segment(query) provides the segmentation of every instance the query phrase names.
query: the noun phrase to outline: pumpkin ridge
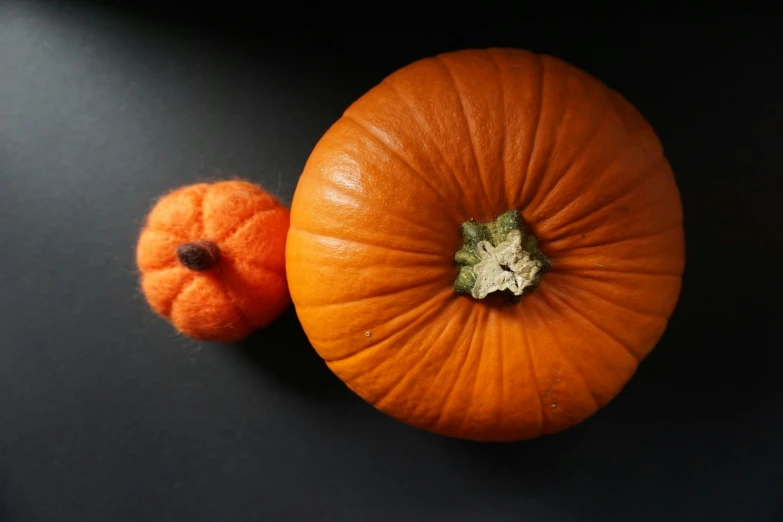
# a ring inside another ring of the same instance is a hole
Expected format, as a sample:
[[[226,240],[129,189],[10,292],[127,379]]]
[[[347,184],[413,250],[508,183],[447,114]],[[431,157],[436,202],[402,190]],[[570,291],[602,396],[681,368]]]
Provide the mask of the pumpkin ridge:
[[[460,364],[459,369],[456,373],[456,377],[440,407],[438,415],[432,428],[436,430],[440,428],[440,424],[443,419],[443,415],[447,411],[450,400],[452,399],[455,391],[460,387],[459,383],[463,380],[467,362],[473,349],[474,341],[475,343],[478,336],[474,335],[471,335],[467,348],[463,349],[464,355]],[[475,327],[478,322],[477,314],[468,314],[468,317],[474,317],[473,328],[465,331],[473,332]]]
[[[505,349],[505,344],[503,337],[500,333],[502,329],[497,325],[492,324],[496,328],[487,327],[487,330],[495,332],[496,336],[495,335],[497,350],[497,364],[499,372],[499,379],[500,397],[498,401],[497,412],[496,412],[501,418],[498,419],[498,424],[502,424],[502,418],[505,402],[505,387],[506,381],[504,367],[504,358],[503,353]],[[488,316],[487,323],[493,322],[498,322],[497,316],[493,313],[489,313]]]
[[[470,397],[466,411],[475,405],[476,401],[476,390],[479,379],[479,375],[482,369],[482,361],[484,354],[484,350],[486,343],[482,342],[477,347],[478,352],[476,362],[472,365],[475,369],[471,390]],[[480,315],[477,325],[472,334],[475,337],[486,339],[486,325],[489,309],[486,307],[480,307],[478,311]],[[464,415],[460,423],[459,432],[464,432],[466,423],[469,419],[468,415]]]
[[[444,367],[446,366],[445,362],[449,361],[453,357],[455,350],[457,350],[458,343],[453,343],[451,349],[448,354],[443,358],[444,364],[441,364],[438,370],[431,380],[430,390],[435,387],[442,372]],[[434,423],[436,425],[443,411],[443,406],[448,399],[451,391],[456,387],[452,386],[441,401],[436,410],[438,412]],[[466,324],[464,317],[465,307],[461,307],[454,315],[459,317],[459,324]],[[412,416],[415,418],[420,410],[421,404],[418,404],[413,411]],[[462,331],[471,331],[470,327],[465,327]],[[425,395],[426,397],[431,393],[428,391]],[[463,358],[463,363],[460,367],[460,372],[464,362]],[[475,314],[472,314],[475,322]]]
[[[207,193],[209,192],[213,185],[207,185],[201,193],[201,200],[197,203],[198,213],[196,220],[196,223],[199,230],[199,238],[193,238],[196,239],[204,238],[205,232],[204,205],[204,201]]]
[[[155,266],[149,266],[144,268],[145,273],[151,274],[177,268],[179,265],[175,257],[175,261],[163,265]]]
[[[585,390],[592,400],[595,406],[595,412],[602,406],[588,383],[583,370],[569,357],[567,357],[561,345],[561,342],[553,328],[548,323],[544,318],[541,323],[545,329],[549,332],[551,343],[555,346],[563,360],[567,361],[582,382]],[[557,310],[547,298],[546,292],[540,292],[541,303],[556,314]]]
[[[445,159],[447,155],[442,150],[436,139],[430,135],[429,126],[425,126],[422,122],[423,121],[427,124],[427,120],[418,115],[418,111],[411,111],[416,115],[415,119],[424,134],[429,137],[440,156],[442,161],[449,167],[454,185],[457,188],[458,194],[463,194],[469,191],[464,188],[462,181],[463,176],[458,175],[458,169],[453,166]],[[463,216],[469,214],[462,203],[459,198],[451,198],[447,201],[460,205],[459,212],[459,216]],[[441,70],[445,67],[438,61],[437,57],[432,57],[425,60],[429,63],[434,62]],[[457,222],[462,218],[458,217]],[[460,98],[460,103],[463,103]]]
[[[221,287],[226,297],[235,310],[239,319],[245,323],[245,329],[254,329],[258,327],[255,321],[251,320],[250,316],[241,308],[237,301],[233,292],[229,290],[228,286],[221,280],[216,281],[217,286]]]
[[[385,245],[373,243],[340,237],[330,235],[301,228],[291,228],[297,233],[301,233],[339,241],[348,243],[357,244],[362,246],[387,250],[394,252],[402,252],[408,254],[437,257],[432,261],[436,261],[439,263],[443,263],[443,257],[441,254],[432,252],[424,252],[417,250],[402,248],[398,246]]]
[[[612,334],[607,331],[593,320],[587,316],[565,298],[553,289],[551,292],[551,297],[560,302],[564,306],[570,309],[574,313],[580,316],[588,323],[594,326],[598,330],[605,334],[609,338],[613,340],[616,344],[620,346],[639,363],[643,358],[638,355]]]
[[[409,286],[403,289],[397,289],[391,290],[387,293],[365,296],[357,299],[345,301],[314,304],[297,304],[297,307],[302,309],[313,308],[327,308],[346,305],[355,305],[367,300],[399,295],[404,292],[415,290],[419,290],[430,285],[434,286],[439,283],[436,281],[426,282],[426,283]]]
[[[318,177],[308,179],[308,183],[314,183],[324,185],[335,192],[345,196],[354,201],[358,200],[356,194],[348,191],[342,184],[338,183],[335,180]],[[437,236],[443,233],[429,227],[427,222],[410,219],[409,213],[387,213],[404,223],[412,224],[417,227],[425,227],[430,235]],[[347,241],[351,241],[368,246],[380,246],[373,243],[364,243],[353,240],[349,240],[345,238],[299,228],[298,230],[315,234],[325,238]],[[417,250],[405,249],[406,252],[437,255],[430,252],[424,252]]]
[[[679,278],[682,274],[678,272],[676,273],[629,270],[601,267],[603,270],[598,270],[587,268],[576,268],[562,267],[555,271],[563,275],[576,276],[582,276],[590,278],[596,278],[596,275],[604,273],[607,274],[625,274],[637,276],[645,276],[671,278]],[[605,281],[602,279],[598,278],[598,280]]]
[[[667,315],[663,313],[657,313],[645,311],[630,307],[626,304],[622,304],[607,298],[591,289],[575,285],[572,281],[571,287],[587,293],[593,298],[597,298],[605,302],[633,313],[637,315],[644,316],[650,318],[666,320]],[[582,279],[575,274],[573,275],[566,272],[562,272],[558,274],[561,276],[571,277],[577,280]]]
[[[603,128],[607,121],[607,115],[610,114],[609,107],[610,104],[608,95],[602,105],[600,117],[590,132],[590,136],[574,155],[567,167],[564,168],[555,182],[551,187],[541,193],[537,193],[533,200],[528,204],[536,208],[546,208],[547,203],[555,196],[557,188],[568,175],[576,163],[589,149],[593,141],[600,135],[599,131]],[[556,142],[551,149],[553,150],[558,147]],[[564,108],[564,114],[568,110]],[[550,152],[550,160],[551,158],[551,150]]]
[[[498,176],[498,182],[500,190],[500,194],[504,194],[505,203],[507,208],[512,208],[513,206],[506,188],[507,162],[506,155],[508,136],[507,128],[508,126],[506,103],[506,85],[500,64],[498,62],[494,49],[490,49],[486,52],[488,60],[496,71],[501,99],[500,105],[502,116],[497,119],[502,120],[501,129],[503,134],[500,156],[502,164],[502,175]]]
[[[440,205],[444,205],[451,199],[445,197],[436,189],[434,185],[430,183],[426,176],[421,173],[416,169],[393,147],[380,138],[377,134],[367,122],[362,123],[357,117],[349,115],[346,111],[342,118],[347,121],[351,122],[360,128],[386,151],[396,158],[416,177],[422,181],[438,198],[437,200]]]
[[[415,376],[420,367],[427,361],[432,352],[430,347],[436,344],[454,322],[455,316],[451,315],[437,334],[425,343],[423,340],[418,344],[422,347],[418,350],[421,354],[420,358],[404,372],[396,383],[379,398],[373,402],[378,408],[393,395],[406,380],[410,380],[411,376]],[[448,315],[455,307],[457,301],[452,301],[450,309],[446,311],[445,307],[440,310],[438,316]]]
[[[530,172],[536,148],[537,140],[540,131],[544,100],[544,90],[546,83],[546,69],[545,62],[539,54],[533,54],[540,65],[540,81],[538,87],[538,98],[535,104],[538,108],[538,112],[535,121],[533,139],[530,148],[530,152],[528,156],[528,161],[520,193],[521,203],[516,207],[522,209],[526,208],[529,201],[527,196],[529,191],[528,187],[531,177]]]
[[[247,227],[252,223],[254,219],[271,212],[277,210],[278,207],[272,207],[272,208],[261,210],[256,211],[251,215],[241,221],[220,239],[215,242],[223,243],[232,239],[242,230]]]
[[[649,234],[639,236],[625,237],[621,239],[594,243],[583,244],[581,243],[573,247],[567,248],[557,247],[555,243],[573,238],[579,234],[574,233],[567,236],[546,240],[541,240],[541,245],[557,251],[559,255],[566,253],[572,254],[584,249],[597,248],[611,246],[627,242],[644,240],[645,241],[658,236],[664,236],[673,232],[679,233],[682,222],[681,220],[669,225],[659,231]]]
[[[173,233],[169,230],[165,228],[158,226],[146,225],[142,231],[147,231],[166,235],[175,240],[179,242],[185,242],[192,241],[193,239],[183,235]]]
[[[455,168],[446,160],[446,156],[441,149],[438,141],[431,136],[431,132],[423,122],[424,120],[419,112],[399,91],[390,80],[387,80],[389,88],[397,98],[401,100],[408,109],[414,120],[417,126],[430,142],[433,149],[437,152],[441,162],[448,167],[452,181],[455,186],[459,187],[460,194],[463,190],[458,179]],[[454,201],[454,198],[447,198],[445,201],[461,204],[459,201]],[[459,213],[464,215],[466,212],[464,208],[460,208]]]
[[[200,205],[200,198],[208,186],[204,183],[200,183],[189,186],[173,189],[153,200],[154,203],[145,218],[143,229],[147,229],[157,231],[164,232],[181,241],[191,241],[199,238],[193,237],[192,230],[182,230],[183,234],[177,234],[167,228],[173,225],[177,228],[176,224],[167,219],[160,216],[160,207],[165,206],[168,201],[179,198],[187,198],[187,201],[178,201],[178,204],[187,205],[193,207]],[[187,219],[192,226],[197,216],[188,216]],[[195,200],[191,202],[191,198]]]
[[[255,270],[265,272],[269,274],[274,275],[278,277],[285,277],[285,269],[278,270],[259,263],[260,260],[253,258],[244,260],[245,264],[252,267]]]
[[[564,73],[565,77],[561,80],[562,100],[558,100],[560,111],[551,121],[556,122],[553,141],[546,154],[546,159],[541,167],[543,174],[535,185],[531,190],[532,191],[522,208],[531,208],[536,210],[540,208],[539,200],[543,197],[550,191],[550,187],[543,188],[546,178],[552,177],[550,168],[554,152],[559,148],[561,130],[566,126],[563,125],[568,109],[568,87],[569,81],[572,77],[571,71],[567,68]],[[532,151],[530,160],[532,165],[534,150]],[[555,181],[555,186],[562,178],[562,176]]]
[[[169,268],[163,268],[159,270],[148,271],[144,269],[139,269],[140,283],[140,293],[148,302],[153,310],[159,315],[167,318],[168,314],[168,309],[171,298],[157,299],[144,290],[145,286],[151,283],[150,278],[155,278],[159,279],[161,276],[166,277],[171,273],[173,277],[177,277],[177,273],[181,275],[181,281],[177,284],[176,292],[186,283],[188,278],[192,273],[177,263]]]
[[[650,167],[644,170],[641,175],[630,184],[627,190],[623,191],[618,195],[600,207],[591,210],[585,215],[566,220],[569,226],[573,226],[583,220],[604,210],[618,201],[631,195],[647,182],[653,182],[654,180],[650,174],[660,167],[665,166],[666,162],[666,157],[662,155],[648,166]],[[561,213],[565,211],[577,200],[585,196],[581,194],[569,202],[566,202],[563,207],[553,214],[542,219],[537,223],[541,225],[558,217]],[[617,154],[610,163],[604,168],[600,170],[601,174],[598,176],[603,176],[615,162],[622,157]],[[553,241],[561,238],[556,237],[549,240]]]
[[[426,312],[415,315],[413,320],[409,322],[403,320],[403,326],[394,330],[391,334],[377,341],[372,346],[365,346],[350,354],[339,358],[329,359],[324,359],[328,364],[341,363],[348,359],[366,351],[375,348],[384,347],[399,336],[403,336],[412,328],[430,320],[440,312],[447,299],[443,299],[444,303],[437,305],[438,307],[428,315]],[[401,319],[417,312],[426,305],[432,308],[432,302],[437,296],[437,295],[428,300],[423,302],[418,307],[414,308],[402,315],[395,317],[388,321],[372,326],[373,329],[383,328],[393,321]],[[393,357],[388,358],[393,360]]]
[[[606,279],[602,279],[598,276],[602,274],[626,274],[634,276],[667,277],[679,277],[683,274],[672,274],[664,272],[642,272],[638,270],[620,270],[616,269],[598,270],[587,268],[565,268],[557,271],[559,274],[584,277],[598,281],[606,281]]]
[[[567,306],[563,304],[563,299],[553,295],[549,305],[560,312],[560,317],[570,325],[564,332],[564,339],[579,338],[576,343],[561,344],[564,354],[568,357],[568,361],[583,361],[588,385],[602,406],[610,402],[634,374],[639,367],[641,358],[613,337],[596,327],[593,321],[581,314],[575,313]],[[607,373],[619,372],[618,378],[605,380]]]
[[[138,273],[152,273],[177,267],[179,264],[175,253],[171,253],[170,258],[165,262],[161,264],[147,264],[146,257],[141,255],[142,244],[138,243],[136,249],[136,263]],[[170,234],[162,230],[146,227],[141,230],[140,235],[145,241],[149,241],[151,235],[159,235],[164,237],[172,243],[178,244],[188,240],[183,240],[179,238],[174,234]]]
[[[205,222],[201,236],[207,237],[218,243],[227,239],[233,231],[243,226],[245,222],[257,214],[272,210],[278,207],[279,203],[275,197],[265,191],[258,185],[239,179],[234,179],[215,182],[210,185],[204,195],[202,203],[202,214]],[[220,200],[221,196],[235,192],[249,193],[252,200],[249,212],[241,217],[233,216],[230,220],[235,221],[228,231],[220,230],[222,223],[218,223],[218,230],[213,226],[208,235],[206,225],[211,223],[212,214],[221,215],[218,211],[222,209],[226,202]]]
[[[475,144],[474,135],[467,112],[462,94],[454,75],[444,59],[439,55],[432,58],[442,66],[451,82],[452,86],[460,105],[462,117],[465,125],[471,146],[472,155],[481,186],[483,190],[485,204],[489,205],[491,200],[489,191],[486,185],[484,174],[479,162]]]
[[[542,435],[546,430],[547,421],[544,408],[543,397],[541,391],[536,368],[533,356],[530,339],[525,328],[520,328],[522,339],[529,362],[530,377],[538,398],[539,407],[539,431],[538,436]],[[517,308],[517,314],[521,316],[521,320],[520,324],[524,324],[525,321],[530,319],[525,317],[527,315],[522,308]]]
[[[164,313],[162,315],[168,319],[171,319],[172,314],[174,307],[176,303],[179,298],[187,288],[197,281],[197,276],[194,272],[190,277],[185,279],[177,290],[171,294],[172,296],[170,301],[164,309]]]

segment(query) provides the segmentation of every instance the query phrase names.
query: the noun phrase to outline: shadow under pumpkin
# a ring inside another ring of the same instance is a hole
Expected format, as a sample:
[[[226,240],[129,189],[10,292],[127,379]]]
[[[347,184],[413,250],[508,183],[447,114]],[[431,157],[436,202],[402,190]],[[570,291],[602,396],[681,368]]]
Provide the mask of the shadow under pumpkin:
[[[353,397],[352,393],[329,369],[308,340],[297,317],[292,304],[278,319],[265,328],[256,330],[247,338],[234,344],[241,355],[247,358],[253,366],[267,374],[271,374],[285,386],[305,395],[317,395],[322,398],[349,400]]]

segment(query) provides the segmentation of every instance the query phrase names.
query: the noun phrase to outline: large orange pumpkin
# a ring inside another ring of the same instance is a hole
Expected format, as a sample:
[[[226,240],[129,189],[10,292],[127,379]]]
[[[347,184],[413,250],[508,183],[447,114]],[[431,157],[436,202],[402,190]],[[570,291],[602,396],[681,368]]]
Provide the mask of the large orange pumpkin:
[[[317,145],[307,163],[295,193],[286,253],[289,289],[307,336],[333,372],[366,401],[393,417],[417,427],[450,436],[481,440],[525,439],[562,430],[590,416],[619,392],[663,333],[678,298],[684,264],[684,239],[679,192],[655,132],[629,102],[593,77],[555,58],[512,49],[463,50],[422,60],[395,72],[348,108]]]

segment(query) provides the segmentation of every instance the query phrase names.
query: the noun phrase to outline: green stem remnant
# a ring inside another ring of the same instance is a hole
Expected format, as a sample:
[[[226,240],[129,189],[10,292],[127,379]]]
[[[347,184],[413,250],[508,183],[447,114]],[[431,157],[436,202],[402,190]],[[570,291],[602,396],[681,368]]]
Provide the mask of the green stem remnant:
[[[468,293],[476,299],[483,299],[492,292],[501,291],[510,291],[514,296],[521,298],[524,292],[533,290],[539,285],[542,274],[552,267],[550,262],[537,246],[537,239],[531,234],[525,233],[520,214],[515,210],[509,210],[489,223],[478,223],[471,220],[462,224],[463,247],[456,252],[454,259],[459,266],[459,274],[454,283],[454,291],[460,293]]]

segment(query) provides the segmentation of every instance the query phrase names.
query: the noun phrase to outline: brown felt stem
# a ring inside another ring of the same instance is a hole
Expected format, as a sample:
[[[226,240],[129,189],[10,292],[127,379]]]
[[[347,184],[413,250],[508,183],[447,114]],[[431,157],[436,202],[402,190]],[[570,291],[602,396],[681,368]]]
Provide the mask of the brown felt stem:
[[[214,267],[220,261],[220,251],[218,247],[214,242],[205,240],[185,243],[180,244],[177,249],[177,256],[180,263],[191,270],[200,271],[208,270]]]

